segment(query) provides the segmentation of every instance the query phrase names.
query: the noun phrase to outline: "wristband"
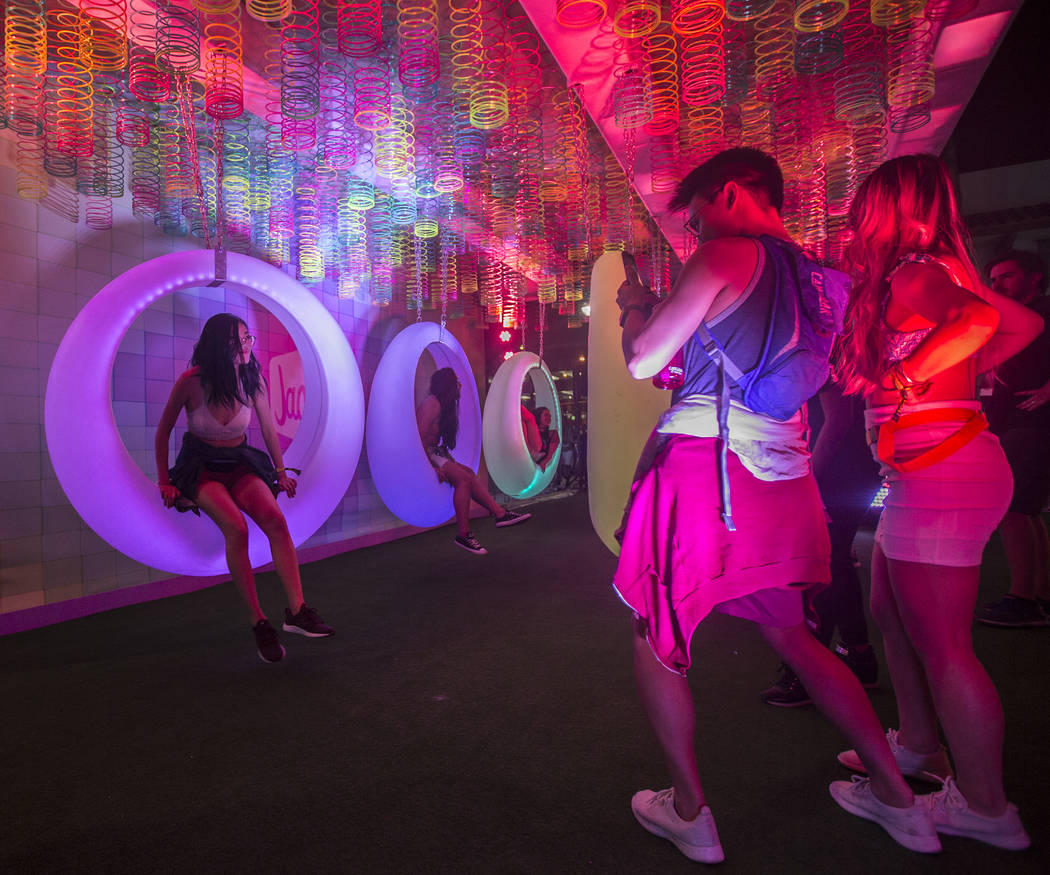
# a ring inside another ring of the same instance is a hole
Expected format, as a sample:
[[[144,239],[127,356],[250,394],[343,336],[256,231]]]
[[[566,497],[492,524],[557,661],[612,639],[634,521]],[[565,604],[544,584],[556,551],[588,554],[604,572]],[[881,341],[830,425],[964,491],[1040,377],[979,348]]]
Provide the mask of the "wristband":
[[[620,327],[623,328],[628,314],[633,311],[639,311],[647,320],[651,314],[651,306],[639,304],[630,304],[623,308],[621,312],[621,316],[619,322]]]

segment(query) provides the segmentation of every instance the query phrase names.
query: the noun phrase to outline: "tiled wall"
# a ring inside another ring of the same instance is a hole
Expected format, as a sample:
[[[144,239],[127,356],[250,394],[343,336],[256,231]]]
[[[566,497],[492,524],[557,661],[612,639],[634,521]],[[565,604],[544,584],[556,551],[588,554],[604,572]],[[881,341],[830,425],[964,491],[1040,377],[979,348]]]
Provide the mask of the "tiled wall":
[[[44,396],[51,362],[66,330],[85,303],[112,278],[147,258],[200,246],[197,240],[169,236],[132,215],[127,200],[116,204],[112,231],[92,231],[85,226],[83,214],[76,224],[16,195],[9,140],[0,140],[0,614],[170,578],[170,573],[142,565],[115,551],[84,524],[63,493],[49,462],[43,426]],[[153,433],[174,378],[185,369],[194,343],[207,316],[227,310],[243,317],[259,339],[256,351],[266,374],[270,357],[294,349],[284,327],[263,308],[238,293],[221,289],[187,290],[158,300],[140,315],[124,339],[113,369],[113,407],[118,426],[129,451],[148,475],[154,479]],[[302,548],[348,541],[363,535],[397,531],[404,525],[384,507],[374,488],[363,449],[357,473],[339,507]],[[343,300],[313,287],[342,328],[358,360],[366,395],[383,349],[401,323],[378,308]],[[474,322],[460,318],[449,325],[466,350],[483,393],[484,381],[483,336]],[[172,459],[185,426],[181,419],[172,441]],[[256,446],[263,446],[257,428],[248,437]],[[99,488],[105,488],[105,472],[99,472]]]

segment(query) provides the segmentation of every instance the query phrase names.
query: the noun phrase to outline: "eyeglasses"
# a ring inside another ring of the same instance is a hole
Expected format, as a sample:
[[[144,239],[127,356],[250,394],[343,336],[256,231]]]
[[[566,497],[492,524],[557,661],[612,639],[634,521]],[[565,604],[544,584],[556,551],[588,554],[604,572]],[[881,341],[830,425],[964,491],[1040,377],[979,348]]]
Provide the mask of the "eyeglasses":
[[[242,347],[246,347],[250,348],[254,346],[257,338],[253,335],[246,335],[238,340],[238,345]]]
[[[695,237],[699,238],[700,236],[702,222],[699,213],[699,208],[711,204],[724,188],[724,184],[708,195],[701,195],[699,204],[696,211],[688,218],[684,224],[685,230]]]

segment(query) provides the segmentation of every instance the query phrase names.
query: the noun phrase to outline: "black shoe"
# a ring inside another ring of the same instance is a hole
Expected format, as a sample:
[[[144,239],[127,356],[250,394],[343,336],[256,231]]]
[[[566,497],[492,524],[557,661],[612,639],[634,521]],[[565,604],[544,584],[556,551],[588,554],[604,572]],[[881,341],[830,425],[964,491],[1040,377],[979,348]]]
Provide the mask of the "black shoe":
[[[497,519],[495,526],[500,527],[512,526],[526,521],[531,518],[531,513],[518,513],[506,508],[504,516]]]
[[[878,686],[878,664],[876,656],[870,645],[864,648],[848,647],[840,644],[835,647],[835,653],[849,668],[865,688],[870,689]]]
[[[310,637],[329,637],[334,635],[334,629],[323,622],[317,612],[304,603],[294,616],[289,609],[285,608],[285,621],[283,625],[283,630]]]
[[[1044,611],[1036,600],[1008,594],[999,601],[985,604],[976,614],[977,621],[986,625],[1009,628],[1045,627],[1050,624]]]
[[[454,543],[459,547],[477,555],[486,555],[487,551],[474,536],[469,530],[464,536],[456,536]]]
[[[281,662],[285,654],[285,650],[278,640],[277,632],[264,617],[253,628],[259,655],[262,660],[269,663]]]
[[[772,686],[761,693],[761,699],[768,704],[778,707],[797,707],[811,704],[812,701],[798,677],[791,668],[781,662],[781,674],[777,681]]]

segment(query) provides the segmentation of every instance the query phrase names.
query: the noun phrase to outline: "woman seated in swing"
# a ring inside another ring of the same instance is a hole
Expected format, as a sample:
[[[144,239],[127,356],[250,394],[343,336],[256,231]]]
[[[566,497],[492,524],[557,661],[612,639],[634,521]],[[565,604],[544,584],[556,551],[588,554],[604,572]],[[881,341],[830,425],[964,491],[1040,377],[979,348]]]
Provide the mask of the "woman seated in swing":
[[[551,427],[552,421],[552,415],[547,407],[537,407],[533,415],[536,423],[539,442],[537,448],[533,450],[533,459],[541,470],[545,471],[554,457],[559,446],[560,440],[557,430]]]
[[[177,379],[162,414],[154,442],[160,494],[166,507],[204,512],[214,520],[224,535],[228,568],[250,613],[259,656],[266,662],[279,662],[286,653],[260,606],[248,550],[246,513],[269,539],[274,563],[288,600],[283,629],[309,637],[328,637],[335,633],[303,599],[298,560],[284,515],[275,500],[279,491],[294,497],[297,484],[285,468],[258,360],[252,353],[255,340],[244,321],[227,312],[209,317],[194,349],[189,368]],[[168,467],[169,438],[180,413],[185,408],[188,429],[173,468]],[[269,455],[248,445],[245,435],[254,408]]]
[[[471,497],[495,516],[497,527],[511,526],[529,519],[531,514],[512,511],[498,505],[472,469],[455,461],[451,452],[456,446],[459,424],[459,401],[461,385],[453,369],[447,366],[438,370],[431,377],[430,392],[417,408],[417,427],[429,461],[435,469],[439,482],[448,483],[454,489],[453,500],[458,532],[455,543],[465,550],[482,556],[488,552],[471,533],[469,526],[469,514]]]

